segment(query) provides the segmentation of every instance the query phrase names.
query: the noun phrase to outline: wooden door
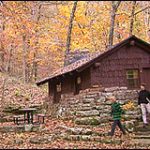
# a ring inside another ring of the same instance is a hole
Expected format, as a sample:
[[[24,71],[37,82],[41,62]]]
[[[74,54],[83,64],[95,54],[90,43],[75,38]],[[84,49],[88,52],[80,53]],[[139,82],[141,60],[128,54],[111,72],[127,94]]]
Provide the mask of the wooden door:
[[[143,71],[143,73],[142,77],[143,81],[142,79],[143,83],[147,84],[146,85],[146,87],[149,91],[150,89],[150,68],[144,68]]]
[[[79,77],[75,77],[75,90],[74,94],[79,94],[79,93],[81,86],[81,78]]]
[[[61,84],[56,84],[54,88],[54,103],[59,103],[59,102],[61,98]]]

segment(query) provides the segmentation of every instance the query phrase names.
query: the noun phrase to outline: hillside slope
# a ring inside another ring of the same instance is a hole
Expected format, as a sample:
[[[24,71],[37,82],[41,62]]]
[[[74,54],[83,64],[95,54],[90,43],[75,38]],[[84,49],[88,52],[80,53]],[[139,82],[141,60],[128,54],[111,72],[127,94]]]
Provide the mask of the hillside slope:
[[[33,84],[25,84],[19,80],[13,77],[11,77],[5,74],[0,73],[0,110],[5,109],[3,108],[14,107],[16,108],[21,107],[29,107],[35,105],[42,105],[45,100],[47,96],[47,92],[45,91]]]

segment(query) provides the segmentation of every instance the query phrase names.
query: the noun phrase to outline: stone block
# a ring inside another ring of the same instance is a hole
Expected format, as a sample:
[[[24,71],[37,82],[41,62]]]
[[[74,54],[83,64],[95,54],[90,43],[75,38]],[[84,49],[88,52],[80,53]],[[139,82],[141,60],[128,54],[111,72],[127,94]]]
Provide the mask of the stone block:
[[[29,141],[31,142],[29,143],[36,144],[47,144],[51,142],[53,139],[54,141],[54,136],[52,135],[48,135],[44,136],[36,136],[32,138],[31,137]]]
[[[98,99],[94,101],[96,101],[96,102],[100,103],[104,103],[106,101],[106,97],[102,96]]]
[[[99,96],[96,94],[88,94],[84,97],[87,98],[95,98]]]
[[[94,116],[98,116],[99,115],[99,111],[95,110],[90,110],[88,111],[77,111],[76,115],[82,117]]]
[[[86,98],[82,100],[84,104],[85,103],[89,103],[94,102],[95,99],[93,98]]]
[[[80,135],[78,134],[83,135],[91,135],[92,134],[92,130],[87,128],[86,130],[86,128],[82,128],[76,127],[72,128],[62,125],[64,126],[60,125],[62,126],[58,126],[60,127],[58,128],[65,129],[66,132],[70,134],[76,135]]]
[[[81,125],[99,125],[100,123],[100,117],[86,117],[82,118],[77,118],[75,119],[75,123]]]
[[[116,91],[120,88],[118,87],[112,87],[110,88],[105,88],[105,92],[111,92]]]
[[[120,87],[119,90],[127,90],[129,88],[125,87]]]
[[[114,93],[108,92],[110,93],[102,93],[102,97],[103,96],[107,98],[114,95],[112,94]]]
[[[78,107],[76,111],[85,111],[92,110],[93,107],[92,106],[90,107],[85,107],[79,106],[81,107]]]

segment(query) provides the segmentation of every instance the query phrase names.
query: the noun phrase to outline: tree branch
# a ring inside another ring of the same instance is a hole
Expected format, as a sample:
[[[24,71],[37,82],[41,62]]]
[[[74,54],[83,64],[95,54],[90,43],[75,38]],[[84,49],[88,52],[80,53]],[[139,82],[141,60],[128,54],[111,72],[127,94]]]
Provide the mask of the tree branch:
[[[149,8],[150,8],[150,6],[148,6],[140,10],[133,14],[133,16],[134,16],[143,11]],[[131,15],[128,17],[132,17],[132,15]]]

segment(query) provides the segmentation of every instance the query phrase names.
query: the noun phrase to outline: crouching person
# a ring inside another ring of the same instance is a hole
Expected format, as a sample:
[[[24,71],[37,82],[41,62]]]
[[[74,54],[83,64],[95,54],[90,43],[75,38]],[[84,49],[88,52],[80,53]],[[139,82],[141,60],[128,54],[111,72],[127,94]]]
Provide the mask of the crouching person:
[[[114,96],[110,96],[112,97],[109,97],[109,101],[110,99],[112,103],[111,108],[111,114],[113,118],[113,120],[114,120],[111,128],[111,132],[108,133],[109,136],[113,136],[117,125],[123,133],[125,135],[126,134],[125,130],[122,125],[121,122],[121,116],[124,112],[121,107],[120,105],[121,104],[117,102],[115,97]]]

